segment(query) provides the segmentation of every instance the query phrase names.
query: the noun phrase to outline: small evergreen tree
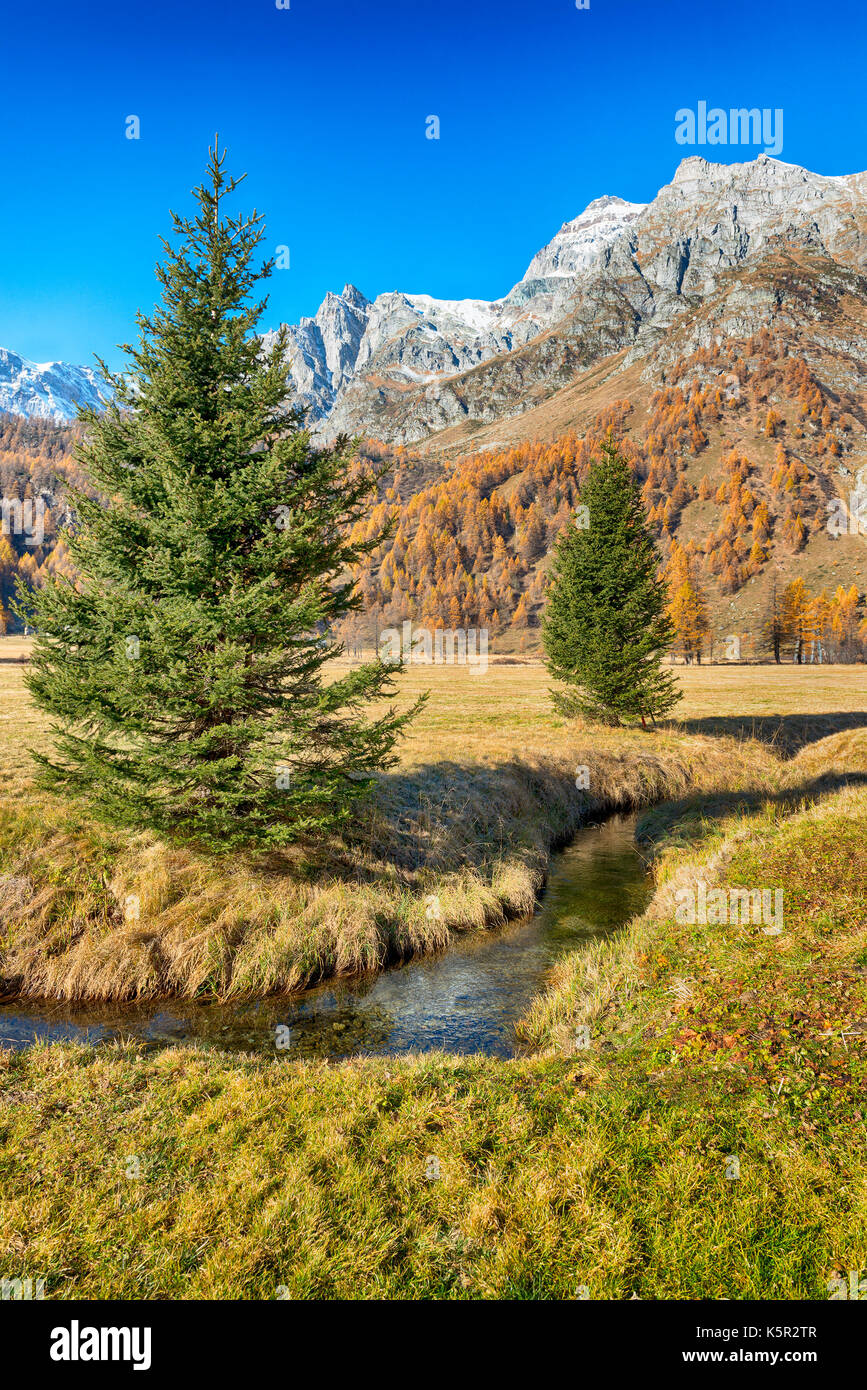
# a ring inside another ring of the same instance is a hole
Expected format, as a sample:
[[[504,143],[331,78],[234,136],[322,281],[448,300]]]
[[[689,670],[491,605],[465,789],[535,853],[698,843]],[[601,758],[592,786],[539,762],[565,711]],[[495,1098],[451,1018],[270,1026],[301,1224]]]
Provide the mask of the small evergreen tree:
[[[781,663],[781,649],[787,635],[786,626],[781,608],[777,579],[774,574],[762,632],[777,665]]]
[[[657,718],[676,704],[681,695],[672,674],[661,669],[662,658],[674,635],[666,610],[668,598],[652,536],[649,531],[636,479],[609,433],[580,490],[578,524],[563,530],[556,546],[542,635],[550,673],[569,688],[554,699],[564,714],[578,713],[611,725],[633,716]]]
[[[670,596],[667,612],[672,624],[676,646],[680,648],[685,664],[701,663],[710,630],[705,595],[696,577],[691,554],[674,541],[672,545],[671,553],[667,569],[667,578]]]
[[[254,331],[265,304],[250,295],[274,264],[252,265],[265,230],[260,216],[232,218],[223,203],[241,181],[224,174],[225,153],[215,146],[192,220],[172,215],[177,244],[162,243],[168,259],[156,269],[163,296],[151,319],[138,315],[139,346],[123,348],[132,361],[129,374],[115,375],[99,363],[115,396],[103,413],[85,412],[86,436],[78,457],[102,499],[72,494],[76,520],[67,539],[78,580],[57,578],[32,594],[19,590],[19,608],[38,633],[27,684],[37,704],[55,718],[56,758],[38,757],[45,785],[81,795],[95,813],[118,823],[154,829],[214,850],[276,847],[334,826],[348,816],[354,799],[370,787],[372,771],[393,763],[392,746],[413,711],[363,718],[364,705],[392,691],[392,670],[377,659],[328,681],[322,668],[339,650],[328,634],[359,603],[349,576],[355,563],[383,539],[349,540],[352,525],[368,515],[377,480],[342,440],[333,448],[314,449],[297,413],[285,405],[289,391],[285,333],[265,353]]]

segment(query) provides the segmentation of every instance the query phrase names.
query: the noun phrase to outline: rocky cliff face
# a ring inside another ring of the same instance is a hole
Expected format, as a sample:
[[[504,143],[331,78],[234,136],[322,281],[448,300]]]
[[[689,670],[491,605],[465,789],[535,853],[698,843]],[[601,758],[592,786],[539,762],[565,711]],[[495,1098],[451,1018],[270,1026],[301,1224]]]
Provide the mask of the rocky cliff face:
[[[537,253],[523,277],[524,282],[556,276],[575,276],[586,270],[600,251],[614,242],[645,210],[646,205],[630,203],[621,198],[608,195],[596,199],[573,221],[565,223],[549,244]]]
[[[391,290],[370,301],[351,284],[325,298],[316,315],[286,329],[294,400],[305,409],[309,427],[326,439],[341,432],[374,436],[393,443],[414,444],[455,426],[471,430],[532,411],[598,361],[625,349],[623,368],[664,357],[671,332],[727,283],[727,308],[714,325],[715,334],[754,332],[771,305],[784,310],[774,282],[748,288],[731,281],[781,251],[813,255],[825,278],[867,271],[867,173],[827,178],[762,155],[750,162],[717,166],[696,155],[686,158],[651,203],[643,206],[610,195],[596,199],[535,255],[521,280],[500,300],[443,300]],[[71,418],[78,403],[98,404],[97,382],[92,370],[58,363],[34,364],[0,349],[0,409],[60,420]]]
[[[339,393],[352,375],[368,323],[371,304],[353,285],[346,285],[339,296],[329,292],[314,318],[302,318],[300,324],[288,326],[288,357],[291,364],[296,402],[304,408],[311,422],[324,418],[332,408]],[[264,347],[270,348],[276,336],[275,330],[263,336]]]
[[[0,347],[0,411],[15,413],[34,418],[53,420],[60,423],[74,418],[79,405],[100,406],[100,382],[94,370],[58,362],[34,363],[7,349]]]
[[[574,294],[574,280],[643,211],[643,205],[627,203],[621,198],[606,197],[595,200],[579,217],[567,223],[533,259],[522,279],[501,300],[442,301],[423,294],[384,293],[371,303],[349,284],[340,296],[328,295],[314,318],[289,327],[289,360],[298,403],[305,407],[309,423],[333,435],[343,429],[353,432],[366,411],[365,397],[378,392],[380,377],[384,399],[390,390],[410,390],[459,374],[530,343],[563,316]],[[267,334],[265,343],[273,343],[273,333]]]
[[[297,335],[309,324],[321,325],[317,357],[311,364],[312,339],[298,339],[290,360],[299,400],[309,408],[308,422],[327,438],[339,432],[369,434],[397,443],[414,443],[459,424],[484,424],[532,409],[596,361],[626,347],[624,367],[664,346],[673,325],[717,289],[724,275],[752,266],[780,248],[800,248],[824,257],[830,267],[867,269],[867,173],[827,178],[762,155],[746,163],[719,166],[695,156],[683,160],[673,179],[648,206],[608,196],[596,200],[534,257],[524,276],[501,301],[443,301],[391,291],[369,304],[350,286],[339,299],[360,303],[349,335],[328,297],[315,318],[290,331]],[[745,319],[761,317],[761,304],[744,300]]]

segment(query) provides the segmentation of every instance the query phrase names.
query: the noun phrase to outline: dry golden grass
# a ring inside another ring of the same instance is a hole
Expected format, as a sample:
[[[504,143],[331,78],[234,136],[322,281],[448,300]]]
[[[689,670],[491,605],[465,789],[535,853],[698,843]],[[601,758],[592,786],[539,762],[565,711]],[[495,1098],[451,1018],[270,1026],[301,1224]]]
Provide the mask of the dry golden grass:
[[[863,827],[867,820],[867,729],[834,735],[806,748],[789,763],[786,777],[775,795],[710,797],[697,793],[687,801],[663,807],[661,815],[650,815],[639,823],[659,856],[655,865],[658,886],[645,914],[632,920],[621,933],[561,958],[552,974],[548,991],[535,999],[518,1032],[535,1049],[565,1050],[578,1022],[593,1025],[646,985],[648,952],[659,951],[674,915],[677,890],[702,880],[708,888],[733,881],[732,866],[751,852],[765,861],[782,830],[812,846],[812,871],[819,887],[834,888],[843,868],[860,883],[860,912],[843,932],[838,890],[833,941],[820,944],[830,958],[842,953],[854,959],[867,948],[867,895]],[[780,942],[769,940],[753,929],[751,942],[738,941],[738,949],[768,948],[795,972],[804,958],[816,954],[816,903]],[[714,933],[724,941],[719,949],[720,969],[733,969],[734,938],[750,936],[746,930]],[[791,883],[785,862],[777,870],[785,896],[805,879],[803,867],[791,864]],[[820,828],[836,847],[831,857],[847,861],[830,869],[822,854]],[[858,853],[845,852],[841,824],[858,831]],[[673,927],[671,957],[687,962],[689,954]],[[769,879],[758,870],[745,881],[769,887]]]
[[[584,818],[601,811],[703,794],[764,794],[810,777],[782,758],[807,741],[861,719],[863,668],[706,668],[680,671],[686,697],[678,713],[684,721],[656,731],[587,729],[556,716],[549,703],[547,674],[539,664],[492,665],[484,675],[453,667],[410,668],[401,679],[401,701],[429,688],[432,698],[404,742],[400,768],[384,777],[351,837],[322,846],[313,854],[234,859],[220,864],[142,833],[131,835],[80,821],[75,807],[32,789],[28,746],[47,747],[49,732],[23,692],[23,667],[0,661],[0,924],[0,977],[7,992],[69,999],[254,994],[293,989],[327,975],[380,968],[390,960],[446,946],[451,933],[482,928],[530,911],[544,879],[551,848],[567,839]],[[575,790],[577,766],[590,767],[590,792]],[[0,656],[22,652],[21,641],[0,640]]]
[[[176,984],[240,988],[291,976],[306,948],[339,968],[400,938],[422,950],[437,940],[418,905],[434,884],[449,928],[487,920],[533,891],[554,839],[604,799],[655,804],[641,820],[656,846],[659,889],[649,911],[612,939],[566,957],[524,1028],[535,1055],[508,1060],[442,1056],[355,1058],[337,1065],[174,1046],[153,1054],[130,1045],[89,1048],[59,1044],[0,1054],[5,1166],[0,1191],[0,1274],[46,1278],[49,1298],[403,1298],[826,1299],[830,1280],[864,1268],[867,1237],[863,1120],[867,922],[863,892],[867,819],[867,719],[860,715],[864,669],[684,672],[686,727],[647,734],[567,727],[550,710],[540,668],[500,667],[483,678],[437,670],[407,674],[406,695],[428,684],[433,698],[406,744],[402,769],[384,783],[359,845],[330,847],[318,864],[221,868],[143,837],[124,838],[75,824],[46,797],[27,805],[27,759],[4,738],[0,811],[6,946],[39,979],[83,989]],[[696,877],[731,884],[786,884],[787,934],[677,927],[671,913],[673,887]],[[20,697],[20,673],[0,666],[4,728],[41,740],[45,731]],[[119,901],[132,885],[141,895],[143,921],[135,931],[119,921]],[[591,795],[581,799],[572,782],[576,763],[591,766]],[[592,1048],[574,1051],[575,1023],[591,1021]],[[141,1158],[141,1180],[127,1180],[129,1155]],[[441,1181],[427,1181],[428,1155],[440,1161]],[[741,1164],[736,1185],[727,1180],[730,1155]]]
[[[348,1059],[338,1064],[234,1054],[183,1045],[149,1053],[129,1043],[92,1048],[59,1044],[0,1054],[5,1160],[0,1188],[0,1269],[8,1277],[45,1277],[49,1298],[174,1298],[739,1299],[824,1300],[839,1281],[862,1277],[867,1253],[867,1180],[863,1163],[867,941],[863,886],[867,862],[867,788],[850,785],[791,815],[785,802],[697,828],[688,852],[670,838],[661,858],[662,886],[649,911],[615,938],[571,955],[527,1024],[537,1032],[535,1055],[512,1059],[434,1055]],[[672,888],[696,876],[725,883],[786,883],[786,933],[771,939],[754,927],[678,927],[672,920]],[[575,1050],[574,1028],[589,1021],[591,1046]],[[126,1176],[131,1154],[141,1163],[137,1182]],[[867,765],[867,735],[860,733],[860,767]],[[438,1159],[438,1181],[428,1181],[429,1156]]]

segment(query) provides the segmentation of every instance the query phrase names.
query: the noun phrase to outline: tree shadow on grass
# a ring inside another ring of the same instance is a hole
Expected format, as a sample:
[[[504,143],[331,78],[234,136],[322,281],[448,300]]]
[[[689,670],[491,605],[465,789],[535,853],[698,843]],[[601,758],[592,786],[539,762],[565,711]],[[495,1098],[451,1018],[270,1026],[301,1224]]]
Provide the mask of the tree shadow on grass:
[[[782,757],[792,757],[807,745],[839,732],[867,727],[867,711],[841,711],[817,714],[733,715],[722,715],[670,721],[669,727],[674,732],[699,735],[751,739],[773,746]]]
[[[514,761],[496,766],[465,764],[447,760],[379,774],[369,799],[358,806],[356,816],[341,836],[261,858],[256,865],[261,873],[318,879],[324,876],[357,883],[383,882],[383,872],[396,871],[407,884],[412,884],[420,870],[451,874],[467,867],[487,875],[498,860],[533,853],[532,842],[541,825],[543,802],[562,843],[575,828],[571,823],[580,807],[571,792],[571,779],[564,775]]]
[[[852,772],[830,771],[775,791],[758,788],[738,791],[718,790],[699,792],[649,808],[640,818],[636,837],[650,844],[662,838],[675,826],[679,827],[678,839],[685,844],[704,838],[708,821],[722,821],[733,816],[748,816],[766,808],[779,808],[791,813],[798,809],[844,788],[867,785],[867,772]]]
[[[505,861],[540,865],[548,851],[567,845],[582,821],[614,811],[645,807],[640,834],[652,839],[683,817],[700,833],[700,821],[750,813],[766,805],[794,806],[847,785],[867,783],[867,772],[831,771],[788,784],[782,791],[759,787],[690,793],[675,800],[643,788],[640,777],[611,790],[595,807],[575,794],[573,782],[565,768],[536,766],[516,760],[495,766],[444,760],[378,774],[375,789],[342,834],[258,859],[254,868],[266,877],[288,876],[309,882],[336,881],[349,885],[385,886],[397,884],[417,894],[433,874],[477,873],[489,884],[496,865]],[[867,712],[840,712],[821,715],[783,715],[764,718],[728,716],[671,723],[670,731],[762,740],[784,757],[836,732],[867,727]],[[689,823],[683,828],[686,839],[691,836]]]

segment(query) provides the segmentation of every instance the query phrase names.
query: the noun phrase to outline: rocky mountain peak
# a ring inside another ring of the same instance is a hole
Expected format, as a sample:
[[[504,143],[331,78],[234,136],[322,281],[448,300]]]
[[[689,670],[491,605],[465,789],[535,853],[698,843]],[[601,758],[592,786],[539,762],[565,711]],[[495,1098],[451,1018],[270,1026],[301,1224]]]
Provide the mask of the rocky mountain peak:
[[[524,281],[548,278],[552,276],[573,276],[586,268],[599,253],[622,233],[624,229],[644,211],[645,205],[629,202],[616,195],[605,195],[594,200],[575,218],[564,223],[550,243],[541,249],[533,259],[523,277]]]
[[[816,174],[804,168],[761,153],[753,160],[730,163],[714,163],[699,155],[686,156],[680,163],[670,184],[661,189],[658,197],[664,196],[667,190],[679,190],[689,197],[699,197],[706,193],[723,192],[755,192],[759,190],[778,191],[782,195],[791,190],[808,190],[820,196],[836,196],[841,185],[857,181],[864,176],[854,174],[843,178]]]
[[[343,301],[354,308],[363,309],[368,308],[370,303],[358,288],[350,283],[345,284],[340,296]]]
[[[35,363],[8,349],[0,348],[0,410],[61,423],[75,418],[79,406],[100,407],[103,402],[101,391],[106,389],[95,369],[58,362]]]
[[[326,295],[316,314],[286,329],[294,402],[306,410],[308,424],[327,433],[360,432],[412,443],[469,415],[501,415],[520,408],[512,397],[532,388],[538,396],[556,388],[576,367],[626,347],[632,359],[646,352],[695,299],[712,293],[722,273],[755,260],[772,246],[807,247],[857,272],[867,269],[867,173],[825,177],[764,154],[750,161],[720,164],[690,153],[650,204],[635,203],[609,193],[594,199],[535,254],[522,278],[501,299],[443,299],[393,290],[369,300],[352,282]],[[0,352],[0,408],[67,419],[81,400],[91,402],[96,392],[93,371],[59,364],[34,364]],[[488,377],[477,373],[487,363],[496,380],[495,396],[473,399]],[[264,334],[265,347],[274,342],[274,333]],[[562,340],[550,337],[566,325]]]

